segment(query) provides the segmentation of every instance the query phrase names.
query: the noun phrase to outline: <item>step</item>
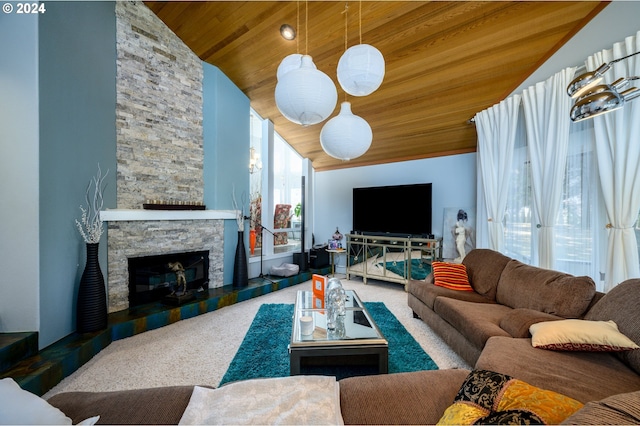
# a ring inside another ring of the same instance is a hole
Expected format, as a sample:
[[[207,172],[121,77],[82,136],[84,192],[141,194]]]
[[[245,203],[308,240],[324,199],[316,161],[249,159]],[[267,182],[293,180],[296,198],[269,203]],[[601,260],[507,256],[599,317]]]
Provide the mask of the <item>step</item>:
[[[12,368],[24,359],[38,354],[38,332],[16,332],[14,333],[0,333],[0,374]]]
[[[168,306],[158,302],[140,306],[109,314],[107,329],[99,332],[82,334],[74,333],[43,349],[35,355],[20,361],[11,369],[0,373],[0,379],[4,377],[12,377],[22,388],[35,394],[41,396],[74,372],[112,342],[212,311],[240,302],[308,281],[313,273],[325,274],[329,273],[329,268],[307,271],[288,278],[276,278],[269,280],[260,278],[250,279],[248,287],[236,288],[230,285],[212,289],[197,295],[195,300],[180,306]]]

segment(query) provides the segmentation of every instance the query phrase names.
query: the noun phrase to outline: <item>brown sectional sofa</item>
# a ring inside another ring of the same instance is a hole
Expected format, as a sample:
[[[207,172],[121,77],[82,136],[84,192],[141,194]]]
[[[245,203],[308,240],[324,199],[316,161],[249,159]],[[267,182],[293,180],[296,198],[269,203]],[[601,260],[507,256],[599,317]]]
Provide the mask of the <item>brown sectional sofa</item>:
[[[590,277],[575,277],[558,272],[530,266],[488,249],[477,249],[471,251],[463,260],[473,292],[459,291],[433,285],[433,274],[424,281],[410,281],[407,286],[408,302],[416,317],[420,317],[433,329],[461,356],[472,366],[476,363],[488,339],[495,336],[512,337],[529,337],[529,326],[535,322],[572,318],[581,318],[593,302],[603,295],[596,295],[595,284]]]
[[[576,277],[559,272],[530,266],[491,250],[477,249],[470,252],[463,261],[474,292],[462,292],[433,285],[432,275],[424,281],[411,281],[408,286],[408,303],[416,316],[422,319],[471,365],[478,369],[490,370],[516,377],[533,385],[558,392],[583,402],[594,401],[616,394],[640,390],[640,351],[636,350],[629,353],[563,352],[538,349],[532,346],[528,327],[536,322],[576,318],[590,320],[614,320],[622,333],[640,343],[640,280],[629,280],[605,295],[596,291],[594,282],[588,277]]]
[[[447,343],[477,369],[486,369],[509,375],[544,389],[552,390],[586,403],[585,407],[566,420],[565,424],[640,424],[640,350],[621,353],[593,352],[556,352],[532,347],[528,329],[532,323],[567,318],[581,318],[589,320],[614,320],[625,335],[640,345],[640,279],[627,280],[605,295],[596,292],[592,281],[585,277],[575,277],[522,264],[493,251],[477,249],[468,254],[464,261],[474,292],[461,292],[435,286],[430,280],[410,282],[408,286],[408,303],[414,313],[440,334]],[[453,400],[470,371],[461,369],[431,371],[348,378],[340,381],[340,405],[345,424],[435,424]],[[115,392],[72,392],[55,395],[48,402],[59,408],[76,422],[99,414],[102,424],[177,424],[188,402],[193,387],[182,386]]]

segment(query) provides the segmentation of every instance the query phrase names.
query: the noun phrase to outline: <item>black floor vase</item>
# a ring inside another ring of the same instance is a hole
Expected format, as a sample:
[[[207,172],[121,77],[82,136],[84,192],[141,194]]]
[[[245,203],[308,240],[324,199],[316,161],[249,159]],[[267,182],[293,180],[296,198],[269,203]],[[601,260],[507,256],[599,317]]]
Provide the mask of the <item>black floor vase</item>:
[[[87,243],[86,246],[87,255],[85,268],[81,278],[78,294],[77,303],[76,328],[78,333],[87,333],[102,330],[107,327],[107,308],[106,293],[104,277],[100,268],[98,255],[99,249],[99,243]]]
[[[248,286],[248,269],[247,258],[244,241],[244,231],[238,231],[238,239],[235,256],[233,276],[233,287],[244,287]]]

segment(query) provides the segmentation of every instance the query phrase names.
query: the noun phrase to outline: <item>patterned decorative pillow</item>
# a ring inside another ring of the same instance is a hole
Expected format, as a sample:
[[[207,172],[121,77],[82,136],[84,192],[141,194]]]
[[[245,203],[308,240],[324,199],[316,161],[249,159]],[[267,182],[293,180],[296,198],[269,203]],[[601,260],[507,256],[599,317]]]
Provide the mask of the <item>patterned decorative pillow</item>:
[[[469,282],[465,264],[460,264],[434,261],[432,264],[435,285],[455,290],[464,291],[474,291]]]
[[[529,329],[532,336],[532,346],[537,348],[562,351],[588,351],[619,352],[640,349],[633,341],[619,331],[617,324],[613,321],[595,321],[572,319],[542,322],[531,325]]]
[[[484,424],[559,424],[584,406],[580,402],[555,392],[541,389],[506,375],[486,370],[474,370],[468,376],[458,393],[452,405],[448,407],[438,423],[443,425]]]

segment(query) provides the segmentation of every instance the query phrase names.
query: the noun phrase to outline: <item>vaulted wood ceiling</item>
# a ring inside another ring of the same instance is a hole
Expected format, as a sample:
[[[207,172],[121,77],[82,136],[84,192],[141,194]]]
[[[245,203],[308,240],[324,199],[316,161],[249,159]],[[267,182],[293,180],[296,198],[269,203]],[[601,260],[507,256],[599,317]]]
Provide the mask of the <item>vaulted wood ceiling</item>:
[[[303,156],[311,159],[316,170],[326,170],[471,152],[476,150],[475,125],[467,123],[476,113],[504,99],[561,46],[606,6],[606,2],[510,1],[350,1],[270,1],[236,2],[227,1],[167,2],[144,2],[170,28],[203,60],[219,68],[249,97],[252,107],[264,118],[270,119],[278,132]],[[358,44],[361,20],[362,43],[374,45],[385,56],[386,72],[381,88],[367,97],[348,96],[354,114],[366,119],[373,131],[373,142],[367,154],[347,162],[334,159],[323,152],[318,139],[323,123],[306,127],[291,123],[280,114],[274,100],[277,67],[284,57],[293,53],[306,53],[312,56],[317,68],[329,75],[338,87],[338,103],[332,117],[336,115],[346,95],[337,83],[336,67],[345,45],[345,20],[343,12],[348,3],[348,46]],[[297,41],[286,41],[279,35],[279,28],[284,22],[297,27]]]

